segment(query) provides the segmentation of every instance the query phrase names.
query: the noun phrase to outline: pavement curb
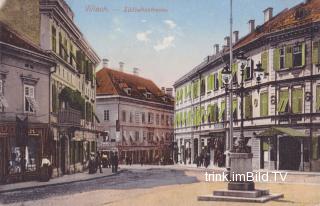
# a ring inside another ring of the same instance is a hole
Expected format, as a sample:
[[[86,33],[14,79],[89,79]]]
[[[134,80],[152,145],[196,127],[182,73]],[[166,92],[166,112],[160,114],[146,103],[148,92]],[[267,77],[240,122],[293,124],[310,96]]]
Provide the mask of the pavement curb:
[[[47,187],[54,186],[69,184],[75,183],[78,182],[84,182],[93,180],[102,179],[102,178],[114,176],[119,174],[125,171],[128,171],[125,169],[123,169],[119,171],[119,172],[108,175],[96,177],[89,178],[87,179],[75,180],[63,182],[49,184],[39,185],[23,187],[11,189],[5,190],[1,190],[0,188],[0,194],[11,192],[21,191],[22,190],[35,189]]]

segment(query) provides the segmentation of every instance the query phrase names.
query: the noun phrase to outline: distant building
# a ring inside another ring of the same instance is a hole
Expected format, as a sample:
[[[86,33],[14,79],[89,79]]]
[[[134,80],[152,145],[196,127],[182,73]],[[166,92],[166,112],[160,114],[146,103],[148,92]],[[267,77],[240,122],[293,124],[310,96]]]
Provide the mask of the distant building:
[[[52,58],[43,50],[32,42],[27,38],[1,22],[0,25],[0,91],[0,182],[11,182],[36,178],[39,172],[42,158],[50,156],[50,150],[48,146],[50,142],[49,138],[50,130],[49,120],[50,102],[50,97],[49,93],[50,87],[50,75],[54,70],[56,64]],[[22,159],[25,159],[25,163],[23,163]]]
[[[249,58],[244,73],[245,85],[244,112],[244,136],[250,138],[248,144],[253,154],[253,167],[257,169],[262,168],[267,169],[290,170],[320,171],[320,66],[319,57],[320,35],[320,9],[320,0],[309,0],[290,9],[287,9],[272,17],[272,7],[264,11],[265,22],[256,28],[254,19],[249,21],[249,34],[240,39],[238,37],[238,32],[234,32],[234,62],[231,62],[233,79],[235,85],[241,81],[240,61],[236,59],[240,52]],[[229,53],[230,37],[226,37],[224,49],[219,52],[219,47],[215,44],[215,54],[207,57],[203,62],[175,82],[176,99],[175,110],[175,137],[179,150],[179,162],[192,165],[200,155],[210,155],[211,165],[224,166],[226,146],[229,134],[229,113],[233,114],[234,137],[240,137],[240,97],[234,94],[232,102],[232,110],[228,108],[229,103],[222,80],[221,72],[224,66],[229,63]],[[265,75],[258,86],[253,71],[261,62]]]
[[[104,131],[104,136],[99,139],[98,150],[107,152],[114,151],[118,152],[122,162],[129,160],[134,163],[138,163],[142,160],[146,163],[157,163],[161,160],[168,161],[172,158],[173,128],[173,100],[172,96],[164,94],[151,80],[131,74],[106,68],[97,72],[97,114],[100,120],[100,129]]]

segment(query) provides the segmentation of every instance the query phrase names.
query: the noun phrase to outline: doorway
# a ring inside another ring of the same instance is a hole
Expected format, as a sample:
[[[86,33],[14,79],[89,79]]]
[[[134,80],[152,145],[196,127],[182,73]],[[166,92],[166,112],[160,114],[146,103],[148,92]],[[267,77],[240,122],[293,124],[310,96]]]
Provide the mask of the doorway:
[[[290,137],[281,137],[279,141],[279,169],[282,170],[299,170],[300,163],[301,159],[301,147],[299,139],[294,138]]]
[[[68,144],[67,146],[67,138],[65,137],[64,136],[61,140],[61,155],[60,153],[61,160],[60,167],[61,165],[61,170],[62,174],[66,174],[67,170],[66,172],[66,162],[67,148]]]

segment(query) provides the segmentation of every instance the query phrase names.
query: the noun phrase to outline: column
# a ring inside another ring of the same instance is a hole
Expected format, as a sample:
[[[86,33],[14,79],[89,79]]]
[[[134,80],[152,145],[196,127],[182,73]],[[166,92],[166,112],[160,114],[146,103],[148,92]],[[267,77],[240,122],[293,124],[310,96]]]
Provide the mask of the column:
[[[190,140],[189,146],[191,147],[191,163],[195,162],[194,161],[194,140],[193,136]]]

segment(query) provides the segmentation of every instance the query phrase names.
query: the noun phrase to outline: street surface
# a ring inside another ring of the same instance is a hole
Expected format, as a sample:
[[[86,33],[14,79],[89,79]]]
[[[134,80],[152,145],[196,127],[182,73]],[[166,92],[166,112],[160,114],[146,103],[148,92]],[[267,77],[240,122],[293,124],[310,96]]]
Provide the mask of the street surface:
[[[122,172],[118,175],[80,182],[76,182],[65,185],[46,186],[42,188],[28,189],[20,191],[4,193],[0,193],[0,205],[11,206],[43,206],[91,206],[110,205],[115,206],[126,205],[148,205],[160,205],[158,206],[170,205],[253,205],[257,204],[221,202],[197,202],[197,196],[200,195],[212,194],[213,190],[226,188],[226,183],[222,182],[205,182],[204,178],[205,169],[189,168],[178,166],[143,166],[135,165],[133,166],[121,166]],[[320,175],[308,174],[300,175],[292,174],[288,174],[287,183],[256,183],[256,187],[260,189],[269,189],[273,193],[284,193],[285,198],[280,200],[267,203],[264,205],[320,205]],[[207,171],[212,172],[209,168]]]

